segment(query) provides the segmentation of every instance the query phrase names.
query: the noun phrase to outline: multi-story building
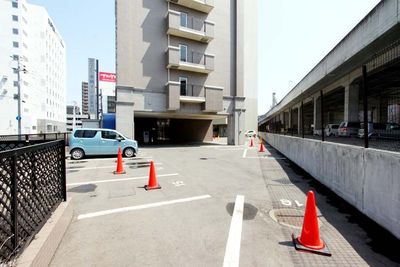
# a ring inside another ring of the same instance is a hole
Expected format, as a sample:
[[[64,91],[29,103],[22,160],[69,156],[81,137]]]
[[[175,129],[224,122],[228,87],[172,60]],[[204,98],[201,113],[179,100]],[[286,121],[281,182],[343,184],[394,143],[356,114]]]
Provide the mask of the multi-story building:
[[[82,82],[81,88],[82,90],[82,114],[89,114],[89,98],[88,87],[88,83],[86,82]]]
[[[0,134],[18,134],[18,119],[21,123],[21,133],[31,133],[64,131],[66,119],[65,111],[66,103],[66,70],[65,45],[63,40],[45,9],[39,6],[30,4],[23,0],[0,0],[0,7],[0,97]],[[20,112],[17,111],[20,105]]]
[[[73,131],[74,128],[82,128],[83,125],[82,121],[85,120],[89,119],[89,115],[87,114],[81,114],[79,107],[75,105],[67,105],[66,124],[66,131],[69,132]],[[75,112],[74,114],[74,110],[75,108]]]
[[[257,128],[257,0],[233,0],[229,1],[199,0],[176,0],[140,1],[116,0],[116,67],[117,77],[116,128],[123,133],[140,141],[146,139],[156,141],[198,141],[211,140],[213,128],[212,121],[227,121],[228,144],[243,144],[245,130]]]
[[[71,115],[75,113],[76,114],[80,114],[81,113],[80,110],[79,106],[73,105],[67,105],[66,109],[67,113],[67,115],[70,114],[71,114]],[[74,111],[75,109],[75,112]]]

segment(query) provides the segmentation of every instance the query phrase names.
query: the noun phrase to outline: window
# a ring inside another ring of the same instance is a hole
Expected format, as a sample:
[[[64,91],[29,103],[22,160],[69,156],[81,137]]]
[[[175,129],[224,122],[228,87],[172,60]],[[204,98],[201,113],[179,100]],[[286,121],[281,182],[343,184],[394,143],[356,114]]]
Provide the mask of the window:
[[[20,47],[19,46],[19,43],[14,41],[13,43],[13,47],[16,48]]]
[[[115,140],[119,137],[120,137],[116,132],[110,131],[102,131],[101,134],[102,138],[105,139],[110,139]]]
[[[95,130],[77,130],[74,135],[74,137],[81,138],[93,138],[97,133],[97,131]]]
[[[13,55],[13,60],[18,60],[19,58],[19,56],[17,55]]]
[[[32,126],[32,130],[36,130],[36,126]]]
[[[17,87],[18,85],[18,81],[14,81],[13,83],[14,87]]]
[[[16,15],[12,15],[12,20],[14,21],[18,21],[18,16]]]
[[[185,77],[179,77],[180,89],[180,93],[182,96],[186,96],[187,94],[187,78]]]
[[[18,3],[16,2],[12,2],[12,7],[14,8],[18,8]]]
[[[180,15],[180,26],[185,27],[187,27],[188,16],[187,13],[181,12]]]
[[[18,35],[19,33],[18,29],[14,28],[13,27],[12,32],[13,34]]]
[[[187,62],[187,45],[183,45],[181,44],[179,45],[180,51],[180,61]]]

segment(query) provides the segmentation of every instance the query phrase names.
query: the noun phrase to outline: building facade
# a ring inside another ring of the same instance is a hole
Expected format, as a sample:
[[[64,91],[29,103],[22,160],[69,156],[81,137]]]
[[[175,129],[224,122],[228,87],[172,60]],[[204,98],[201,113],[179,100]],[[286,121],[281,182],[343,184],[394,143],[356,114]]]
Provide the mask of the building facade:
[[[89,115],[87,114],[81,114],[80,109],[78,106],[74,105],[67,105],[66,124],[66,130],[67,132],[71,132],[76,128],[82,128],[83,125],[82,120],[86,120],[89,119]],[[75,108],[75,113],[74,111]]]
[[[66,116],[65,112],[66,104],[66,80],[65,76],[66,70],[65,44],[46,10],[42,7],[30,4],[23,0],[18,1],[0,0],[0,7],[0,87],[0,134],[18,134],[18,119],[21,123],[21,133],[57,132],[65,130]],[[20,106],[20,116],[18,116],[18,106]]]
[[[215,1],[211,0],[141,1],[116,0],[116,70],[117,74],[116,125],[117,130],[140,141],[161,142],[199,141],[212,140],[213,126],[212,121],[227,121],[228,144],[241,144],[244,140],[244,131],[257,128],[257,0],[239,0]]]
[[[88,83],[86,82],[82,82],[81,86],[82,94],[82,114],[89,114],[89,98],[88,87]]]

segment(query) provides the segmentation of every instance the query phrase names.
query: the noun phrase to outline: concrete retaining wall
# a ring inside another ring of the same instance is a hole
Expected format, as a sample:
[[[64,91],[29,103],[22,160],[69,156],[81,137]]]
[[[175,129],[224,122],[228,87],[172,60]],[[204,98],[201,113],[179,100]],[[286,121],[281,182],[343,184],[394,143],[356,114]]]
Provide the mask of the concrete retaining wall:
[[[268,143],[302,168],[315,178],[376,222],[391,232],[398,238],[400,238],[400,153],[390,152],[347,145],[320,141],[295,137],[278,135],[266,133],[259,133]]]

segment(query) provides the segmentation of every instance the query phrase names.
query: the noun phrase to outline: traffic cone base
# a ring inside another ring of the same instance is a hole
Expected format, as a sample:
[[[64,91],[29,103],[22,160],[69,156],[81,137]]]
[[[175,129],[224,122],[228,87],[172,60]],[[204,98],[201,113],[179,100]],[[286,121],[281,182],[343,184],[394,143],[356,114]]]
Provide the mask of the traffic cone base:
[[[158,183],[157,186],[151,187],[147,185],[144,186],[144,189],[148,191],[149,190],[161,189],[162,188]]]
[[[126,174],[126,171],[122,170],[124,171],[113,171],[113,174]]]
[[[295,238],[294,234],[292,234],[292,238],[293,244],[296,250],[311,253],[317,254],[325,256],[332,256],[327,246],[323,243],[323,247],[321,248],[312,248],[301,244],[298,238]]]

